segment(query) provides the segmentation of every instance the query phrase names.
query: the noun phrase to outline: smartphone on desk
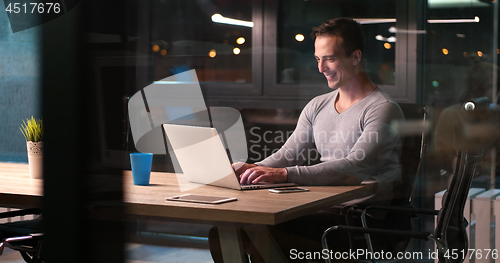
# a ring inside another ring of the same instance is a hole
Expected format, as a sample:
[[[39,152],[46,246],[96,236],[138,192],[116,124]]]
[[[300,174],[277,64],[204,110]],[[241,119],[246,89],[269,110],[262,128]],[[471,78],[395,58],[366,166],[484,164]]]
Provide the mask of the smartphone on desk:
[[[285,188],[281,188],[269,189],[269,192],[274,193],[289,193],[302,192],[306,192],[310,190],[306,188],[296,187],[287,187]]]

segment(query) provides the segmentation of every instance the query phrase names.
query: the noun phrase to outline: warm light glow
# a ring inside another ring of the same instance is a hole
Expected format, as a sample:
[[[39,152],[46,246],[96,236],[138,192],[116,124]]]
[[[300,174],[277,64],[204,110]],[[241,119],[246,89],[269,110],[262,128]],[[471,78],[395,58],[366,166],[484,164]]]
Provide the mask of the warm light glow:
[[[216,50],[215,49],[211,49],[209,52],[209,57],[214,58],[216,55]]]
[[[391,49],[391,47],[392,47],[390,43],[386,42],[385,44],[384,42],[384,47],[387,49]]]
[[[443,47],[442,51],[444,55],[448,55],[449,53],[448,49],[444,48]]]
[[[303,34],[297,34],[295,37],[296,41],[300,42],[304,41],[305,38]]]
[[[463,56],[466,57],[468,57],[468,52],[463,52]]]
[[[483,52],[479,51],[477,51],[477,55],[480,57],[482,57],[483,56]]]
[[[236,48],[233,49],[233,53],[236,55],[240,54],[241,50],[240,49],[236,47]]]
[[[213,14],[211,18],[213,22],[220,23],[235,25],[250,27],[254,27],[254,23],[250,21],[246,21],[235,19],[223,17],[221,14]]]
[[[245,39],[244,37],[239,37],[236,41],[236,43],[242,45],[240,44],[244,44],[246,40]]]
[[[156,44],[152,46],[152,50],[155,52],[161,51],[160,50],[160,49],[159,45],[156,45]]]
[[[500,54],[500,49],[497,49],[497,54]]]
[[[163,49],[160,51],[160,53],[163,57],[164,56],[167,54],[167,50]]]

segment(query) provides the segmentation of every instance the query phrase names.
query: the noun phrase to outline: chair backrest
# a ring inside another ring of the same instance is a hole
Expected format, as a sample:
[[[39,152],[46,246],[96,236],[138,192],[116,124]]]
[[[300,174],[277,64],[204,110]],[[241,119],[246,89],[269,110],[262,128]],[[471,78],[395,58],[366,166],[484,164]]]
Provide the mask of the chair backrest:
[[[438,240],[438,254],[441,262],[445,262],[443,256],[445,246],[451,251],[467,251],[468,247],[468,241],[465,229],[467,223],[463,217],[464,209],[468,194],[474,175],[478,157],[482,157],[482,153],[472,152],[465,150],[458,152],[455,170],[449,181],[448,188],[443,197],[442,206],[437,218],[437,223],[434,236]]]
[[[401,158],[402,180],[401,184],[395,187],[396,191],[392,203],[395,205],[407,205],[411,203],[416,186],[417,178],[421,172],[422,168],[426,143],[426,131],[423,129],[427,114],[427,107],[422,104],[413,104],[399,103],[405,117],[405,120],[410,126],[415,128],[411,134],[402,134],[404,137],[402,148]]]

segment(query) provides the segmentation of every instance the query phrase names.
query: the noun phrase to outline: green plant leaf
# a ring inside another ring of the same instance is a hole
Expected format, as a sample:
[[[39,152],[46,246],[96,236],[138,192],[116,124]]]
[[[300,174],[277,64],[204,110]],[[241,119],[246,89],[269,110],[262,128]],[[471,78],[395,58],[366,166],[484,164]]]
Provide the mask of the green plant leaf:
[[[20,130],[24,137],[25,137],[26,141],[31,141],[35,142],[42,141],[43,139],[43,123],[41,119],[35,119],[32,115],[31,118],[26,120],[25,122],[23,119],[23,124],[21,125]]]

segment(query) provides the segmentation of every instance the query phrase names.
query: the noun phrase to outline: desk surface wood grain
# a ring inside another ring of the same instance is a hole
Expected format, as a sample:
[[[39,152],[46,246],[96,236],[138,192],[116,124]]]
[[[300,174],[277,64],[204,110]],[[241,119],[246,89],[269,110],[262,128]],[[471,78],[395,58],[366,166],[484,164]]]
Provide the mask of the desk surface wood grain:
[[[371,186],[308,186],[309,192],[278,194],[271,193],[266,189],[240,191],[206,185],[198,185],[192,190],[181,192],[179,185],[193,185],[175,174],[154,172],[151,173],[150,185],[146,186],[133,185],[131,171],[123,171],[123,202],[105,202],[88,205],[96,209],[119,205],[125,205],[125,213],[132,216],[212,222],[219,222],[274,225],[333,205],[340,204],[346,201],[366,196],[372,193]],[[30,178],[28,164],[6,163],[0,163],[0,206],[21,208],[40,205],[43,193],[43,180]],[[168,197],[188,193],[214,196],[231,197],[237,197],[237,201],[217,205],[192,203],[164,200]],[[119,180],[121,178],[107,178],[103,175],[101,187]],[[96,192],[106,191],[96,184]]]
[[[30,179],[28,164],[18,163],[0,163],[0,206],[5,207],[10,207],[21,208],[41,205],[40,204],[43,193],[43,180],[39,179]]]
[[[126,213],[136,215],[212,221],[222,222],[261,224],[274,225],[326,207],[369,195],[372,191],[369,186],[308,186],[309,192],[304,192],[281,194],[270,193],[268,189],[250,190],[241,191],[206,185],[187,191],[181,192],[178,184],[191,184],[172,174],[152,172],[151,176],[150,185],[146,186],[133,185],[131,171],[124,171],[124,201],[126,205]],[[165,201],[165,197],[174,196],[187,193],[226,197],[237,197],[238,201],[220,204],[203,204],[172,201]]]

